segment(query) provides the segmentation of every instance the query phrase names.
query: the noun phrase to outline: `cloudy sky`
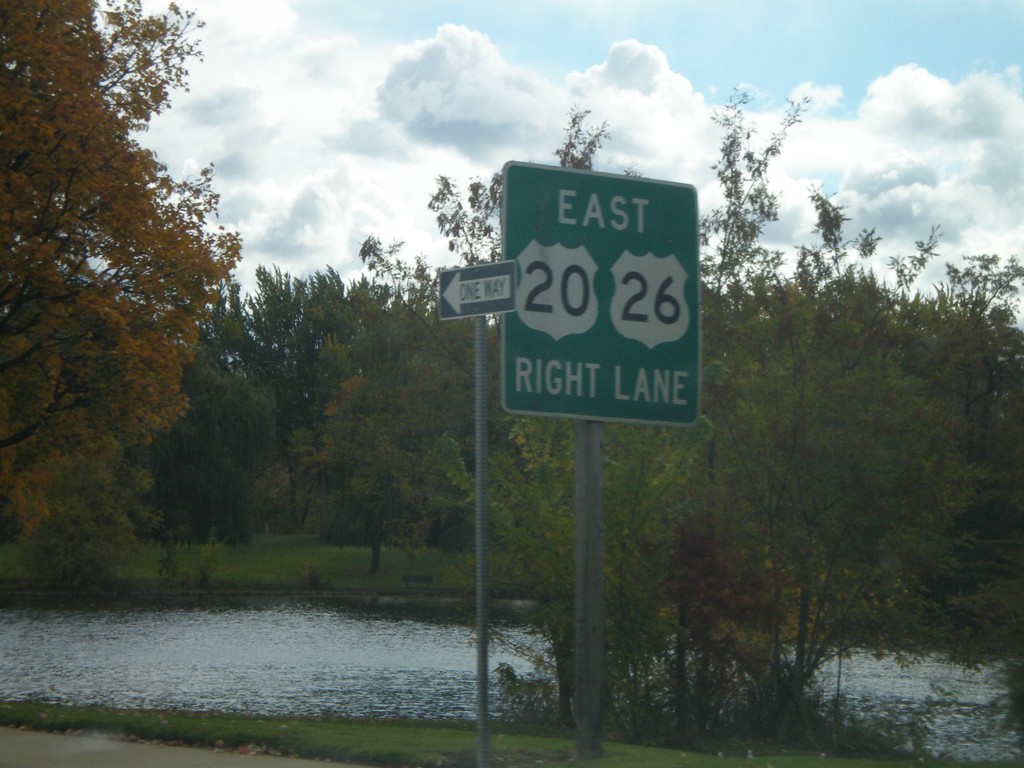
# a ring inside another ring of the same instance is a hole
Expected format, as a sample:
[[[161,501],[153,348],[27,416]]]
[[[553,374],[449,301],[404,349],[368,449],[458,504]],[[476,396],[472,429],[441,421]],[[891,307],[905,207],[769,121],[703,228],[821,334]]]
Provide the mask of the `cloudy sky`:
[[[739,87],[753,97],[748,113],[765,138],[777,124],[789,98],[811,96],[803,122],[790,133],[773,179],[783,205],[782,220],[769,232],[773,242],[787,250],[814,238],[806,192],[818,184],[847,208],[850,235],[871,226],[883,237],[883,254],[908,253],[939,224],[942,262],[968,254],[1024,255],[1024,102],[1020,67],[1024,60],[1024,3],[1019,0],[547,0],[177,0],[201,17],[204,60],[191,66],[190,92],[176,94],[171,111],[157,119],[144,139],[178,177],[213,162],[223,222],[243,234],[245,255],[236,275],[248,289],[257,264],[275,265],[297,277],[331,265],[348,278],[359,274],[358,245],[371,233],[439,266],[453,266],[426,204],[441,173],[463,184],[475,177],[487,178],[509,160],[554,164],[568,112],[575,105],[591,111],[594,124],[607,120],[610,135],[595,168],[615,173],[633,167],[646,177],[694,184],[705,213],[719,200],[710,166],[717,160],[719,132],[711,117]],[[159,11],[166,1],[148,0],[146,10]]]

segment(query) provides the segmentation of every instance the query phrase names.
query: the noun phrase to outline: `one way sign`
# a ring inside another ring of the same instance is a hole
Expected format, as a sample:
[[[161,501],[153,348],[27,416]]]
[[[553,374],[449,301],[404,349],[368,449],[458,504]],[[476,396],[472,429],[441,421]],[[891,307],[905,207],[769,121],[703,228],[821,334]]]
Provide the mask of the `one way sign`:
[[[440,320],[448,320],[486,314],[507,312],[515,310],[514,277],[515,261],[502,261],[443,271],[439,275],[440,298],[439,305]]]

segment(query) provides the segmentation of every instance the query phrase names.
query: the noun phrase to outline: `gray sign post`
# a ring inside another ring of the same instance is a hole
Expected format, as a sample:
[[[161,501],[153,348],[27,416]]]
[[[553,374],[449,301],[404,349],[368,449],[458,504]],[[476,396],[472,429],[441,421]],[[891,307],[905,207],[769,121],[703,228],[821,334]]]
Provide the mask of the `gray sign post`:
[[[576,418],[574,719],[577,758],[600,757],[604,698],[603,463],[604,420],[686,427],[697,420],[700,372],[697,196],[693,186],[623,176],[511,162],[504,168],[503,251],[506,262],[514,264],[515,311],[502,321],[503,407],[512,413]]]
[[[514,310],[514,286],[512,282],[512,265],[501,261],[470,267],[442,271],[439,276],[439,313],[442,320],[473,317],[475,322],[474,348],[475,502],[477,676],[477,768],[490,768],[489,707],[488,554],[487,471],[487,366],[486,314],[508,312]]]

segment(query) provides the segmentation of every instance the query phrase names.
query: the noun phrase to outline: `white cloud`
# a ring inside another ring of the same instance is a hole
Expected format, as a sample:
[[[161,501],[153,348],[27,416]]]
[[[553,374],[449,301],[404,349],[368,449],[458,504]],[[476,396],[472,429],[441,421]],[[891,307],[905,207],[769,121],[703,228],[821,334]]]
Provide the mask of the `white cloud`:
[[[202,21],[208,26],[210,36],[222,44],[243,46],[248,45],[261,46],[288,36],[297,25],[298,17],[289,0],[204,0],[200,8]]]
[[[667,58],[661,50],[654,46],[644,45],[634,39],[613,44],[605,61],[587,70],[582,77],[569,77],[571,89],[573,80],[581,90],[590,90],[596,88],[612,88],[627,91],[635,91],[649,96],[655,93],[659,80],[672,77]],[[685,88],[691,90],[687,81]]]
[[[709,151],[715,141],[710,108],[683,75],[673,72],[663,52],[656,47],[629,40],[612,44],[605,61],[582,72],[571,72],[566,79],[566,87],[573,102],[583,108],[592,110],[595,123],[607,122],[610,136],[597,161],[602,168],[617,172],[633,167],[646,176],[696,184],[705,183],[710,177],[709,167],[714,158]]]
[[[812,82],[806,82],[798,85],[790,92],[789,99],[794,102],[807,101],[807,113],[813,115],[826,113],[840,106],[844,99],[843,89],[837,85],[819,85]]]
[[[450,259],[426,205],[439,173],[462,183],[475,176],[487,177],[509,159],[552,163],[571,105],[591,110],[591,127],[607,121],[610,135],[596,161],[601,171],[634,168],[647,177],[693,183],[701,194],[700,210],[706,214],[719,200],[711,166],[719,157],[720,129],[712,122],[713,107],[682,71],[674,70],[662,49],[631,38],[610,44],[604,59],[553,82],[508,60],[489,36],[465,26],[443,25],[421,39],[396,43],[360,40],[339,26],[309,29],[296,20],[303,5],[284,1],[204,0],[199,10],[208,24],[202,35],[206,60],[193,67],[192,93],[176,95],[174,108],[157,120],[143,142],[156,149],[175,175],[214,162],[223,222],[237,227],[245,240],[240,279],[249,281],[257,263],[274,264],[295,275],[332,265],[348,276],[359,272],[358,245],[368,234],[406,242],[406,254],[424,254],[438,266]],[[786,249],[811,240],[815,219],[807,201],[809,188],[820,185],[846,207],[851,235],[862,227],[878,227],[884,253],[907,252],[937,224],[944,229],[943,256],[985,252],[1020,255],[1024,229],[1019,213],[1024,195],[1024,110],[1019,71],[977,72],[952,82],[910,63],[879,76],[863,94],[809,82],[794,85],[790,97],[812,97],[801,123],[792,129],[771,176],[782,206],[780,222],[768,231],[773,244]],[[768,98],[751,102],[748,118],[762,141],[778,128],[782,107]]]
[[[872,83],[858,113],[856,125],[863,146],[875,147],[875,155],[848,159],[841,186],[841,197],[857,219],[878,227],[907,253],[915,240],[926,237],[932,225],[939,225],[944,232],[941,247],[945,259],[993,250],[1007,256],[1022,252],[1017,210],[1024,199],[1024,102],[1016,69],[1000,73],[974,73],[955,83],[934,75],[919,66],[904,65]]]
[[[974,74],[955,84],[916,65],[904,65],[872,83],[859,113],[868,130],[884,130],[894,138],[918,141],[957,141],[994,138],[1006,131],[1008,100],[1021,97],[1019,80],[1015,88],[1007,75]]]
[[[378,93],[381,117],[404,126],[411,136],[430,143],[455,147],[482,160],[496,156],[500,150],[518,146],[550,131],[552,110],[562,98],[557,89],[532,72],[509,65],[486,36],[461,26],[443,25],[432,39],[416,42],[405,49],[392,66]]]
[[[884,139],[890,145],[909,148],[945,178],[953,178],[970,185],[982,185],[1019,200],[1024,182],[1024,102],[1018,70],[1014,69],[998,74],[988,73],[971,74],[956,84],[935,76],[920,67],[905,65],[873,83],[859,112],[865,132]]]
[[[844,191],[869,197],[877,197],[893,189],[904,187],[919,186],[933,188],[938,185],[939,177],[936,170],[909,151],[901,150],[889,156],[856,164],[849,167],[843,178],[842,187]]]

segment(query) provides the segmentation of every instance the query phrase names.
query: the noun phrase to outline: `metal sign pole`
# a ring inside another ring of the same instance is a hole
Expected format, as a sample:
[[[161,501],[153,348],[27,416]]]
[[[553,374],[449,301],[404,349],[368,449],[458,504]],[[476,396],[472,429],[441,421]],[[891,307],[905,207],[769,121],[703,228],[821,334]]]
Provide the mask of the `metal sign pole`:
[[[475,317],[474,357],[475,457],[476,595],[477,637],[477,768],[490,768],[489,712],[488,617],[488,572],[487,465],[488,447],[487,424],[487,314],[501,314],[515,311],[514,262],[492,262],[484,264],[441,271],[439,275],[438,311],[441,320]]]
[[[477,315],[475,319],[475,360],[474,367],[475,389],[475,418],[476,572],[477,662],[477,768],[489,768],[490,762],[488,687],[488,647],[489,643],[487,610],[488,572],[488,531],[486,486],[487,482],[487,364],[486,315]]]
[[[487,314],[500,314],[515,311],[514,262],[494,262],[439,272],[438,312],[441,320],[475,317],[474,357],[475,457],[476,595],[477,639],[477,768],[490,768],[489,712],[488,617],[488,572],[487,465],[488,447],[487,424]]]
[[[574,620],[575,650],[574,710],[576,758],[581,759],[602,757],[601,732],[604,697],[604,648],[605,636],[603,556],[604,548],[603,491],[604,423],[599,421],[577,420],[575,426],[575,612]]]

